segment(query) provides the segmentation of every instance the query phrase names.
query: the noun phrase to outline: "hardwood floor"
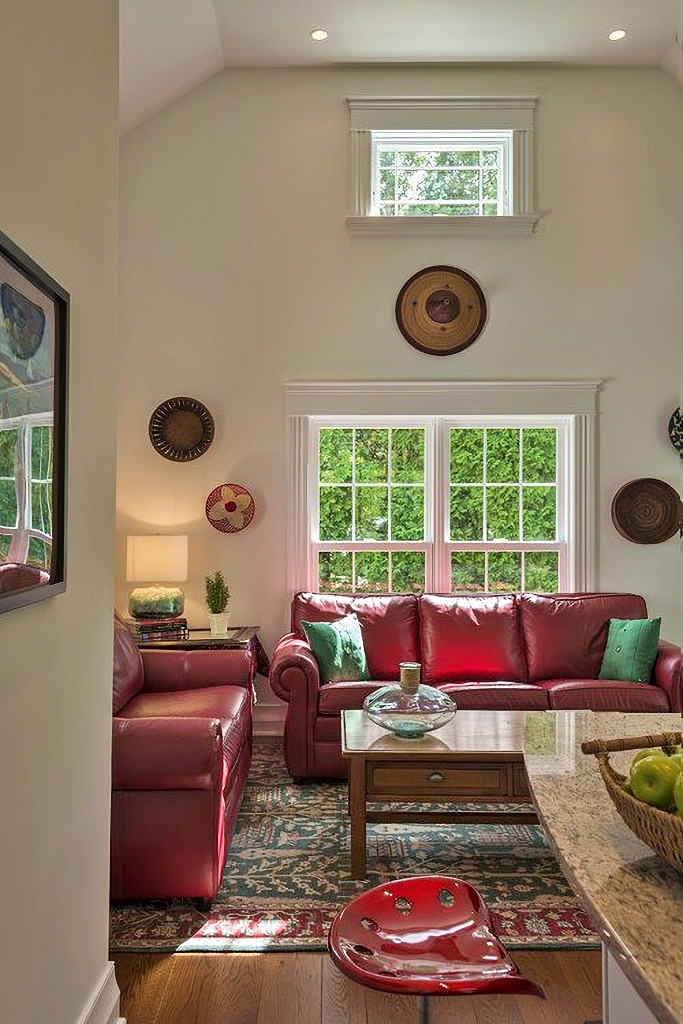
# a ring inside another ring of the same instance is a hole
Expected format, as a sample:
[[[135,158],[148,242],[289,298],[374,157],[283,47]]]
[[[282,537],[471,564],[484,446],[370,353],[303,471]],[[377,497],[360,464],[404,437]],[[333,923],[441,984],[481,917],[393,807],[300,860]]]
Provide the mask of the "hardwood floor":
[[[122,995],[121,1012],[129,1024],[415,1024],[416,1004],[412,997],[394,997],[360,987],[339,973],[325,953],[186,954],[127,954],[115,956],[116,976]],[[529,996],[494,996],[438,998],[432,1001],[432,1024],[567,1024],[581,1024],[601,1017],[601,959],[599,951],[575,951],[567,952],[517,952],[513,954],[521,970],[546,987],[547,1001]]]

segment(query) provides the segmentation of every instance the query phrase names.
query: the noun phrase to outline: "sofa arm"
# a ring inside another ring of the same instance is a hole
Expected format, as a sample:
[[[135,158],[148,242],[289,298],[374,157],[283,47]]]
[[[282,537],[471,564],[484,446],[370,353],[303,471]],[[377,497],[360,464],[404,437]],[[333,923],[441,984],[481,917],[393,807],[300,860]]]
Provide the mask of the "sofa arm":
[[[172,692],[226,684],[251,687],[256,673],[256,656],[253,649],[249,647],[236,649],[206,649],[184,650],[142,649],[141,653],[144,667],[144,681],[141,692]]]
[[[219,719],[166,717],[139,719],[115,718],[113,722],[112,749],[112,790],[212,790],[221,785],[223,769],[223,739]]]
[[[653,683],[667,692],[671,711],[683,712],[683,652],[680,647],[666,640],[660,640],[652,678]]]
[[[277,696],[290,703],[304,703],[317,709],[318,692],[320,687],[320,677],[318,663],[308,643],[295,634],[291,633],[283,636],[277,641],[272,656],[269,677],[270,686]]]
[[[283,748],[286,765],[291,776],[295,779],[307,777],[312,759],[313,735],[318,712],[318,698],[320,687],[320,677],[318,663],[307,642],[291,632],[285,635],[276,643],[271,662],[269,681],[273,693],[287,703]]]

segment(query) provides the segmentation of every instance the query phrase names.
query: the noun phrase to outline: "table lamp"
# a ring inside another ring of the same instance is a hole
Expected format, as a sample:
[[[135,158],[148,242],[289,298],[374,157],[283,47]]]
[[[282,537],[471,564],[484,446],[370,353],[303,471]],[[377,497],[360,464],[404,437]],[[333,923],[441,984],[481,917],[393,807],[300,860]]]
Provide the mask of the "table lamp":
[[[159,584],[170,582],[186,581],[188,577],[188,536],[143,535],[127,537],[127,562],[126,577],[127,581],[154,583],[145,587],[134,588],[129,595],[129,614],[135,618],[151,618],[174,617],[181,615],[184,609],[184,592],[177,587],[166,587]]]

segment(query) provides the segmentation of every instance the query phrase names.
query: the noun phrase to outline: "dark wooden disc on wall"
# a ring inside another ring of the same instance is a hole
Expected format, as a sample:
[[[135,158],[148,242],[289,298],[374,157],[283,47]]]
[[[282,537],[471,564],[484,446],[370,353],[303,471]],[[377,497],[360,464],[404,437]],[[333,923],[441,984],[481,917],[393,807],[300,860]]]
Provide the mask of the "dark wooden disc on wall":
[[[415,274],[405,282],[396,300],[395,313],[398,327],[405,339],[415,348],[432,355],[448,355],[462,350],[470,345],[479,337],[486,323],[487,309],[485,297],[479,283],[465,271],[451,266],[438,265],[425,268]]]
[[[202,403],[192,397],[178,396],[161,403],[154,411],[149,422],[149,436],[154,449],[165,458],[174,461],[191,461],[204,454],[214,439],[214,421],[212,415]]]
[[[660,543],[673,537],[681,528],[683,521],[681,500],[676,490],[664,481],[653,478],[638,478],[624,485],[618,490],[613,498],[611,512],[613,522],[620,535],[633,542],[643,544]]]

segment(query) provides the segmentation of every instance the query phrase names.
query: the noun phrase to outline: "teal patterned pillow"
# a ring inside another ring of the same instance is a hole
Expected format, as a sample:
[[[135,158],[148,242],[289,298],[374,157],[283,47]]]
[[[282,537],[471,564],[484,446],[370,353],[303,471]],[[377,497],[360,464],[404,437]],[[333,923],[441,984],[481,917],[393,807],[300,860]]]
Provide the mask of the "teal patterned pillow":
[[[599,674],[600,679],[641,682],[649,683],[656,656],[662,618],[654,619],[610,619],[608,638]]]
[[[302,621],[302,627],[313,652],[319,664],[321,683],[344,681],[357,681],[369,679],[369,674],[360,624],[356,615],[352,613],[332,622],[312,622]]]

